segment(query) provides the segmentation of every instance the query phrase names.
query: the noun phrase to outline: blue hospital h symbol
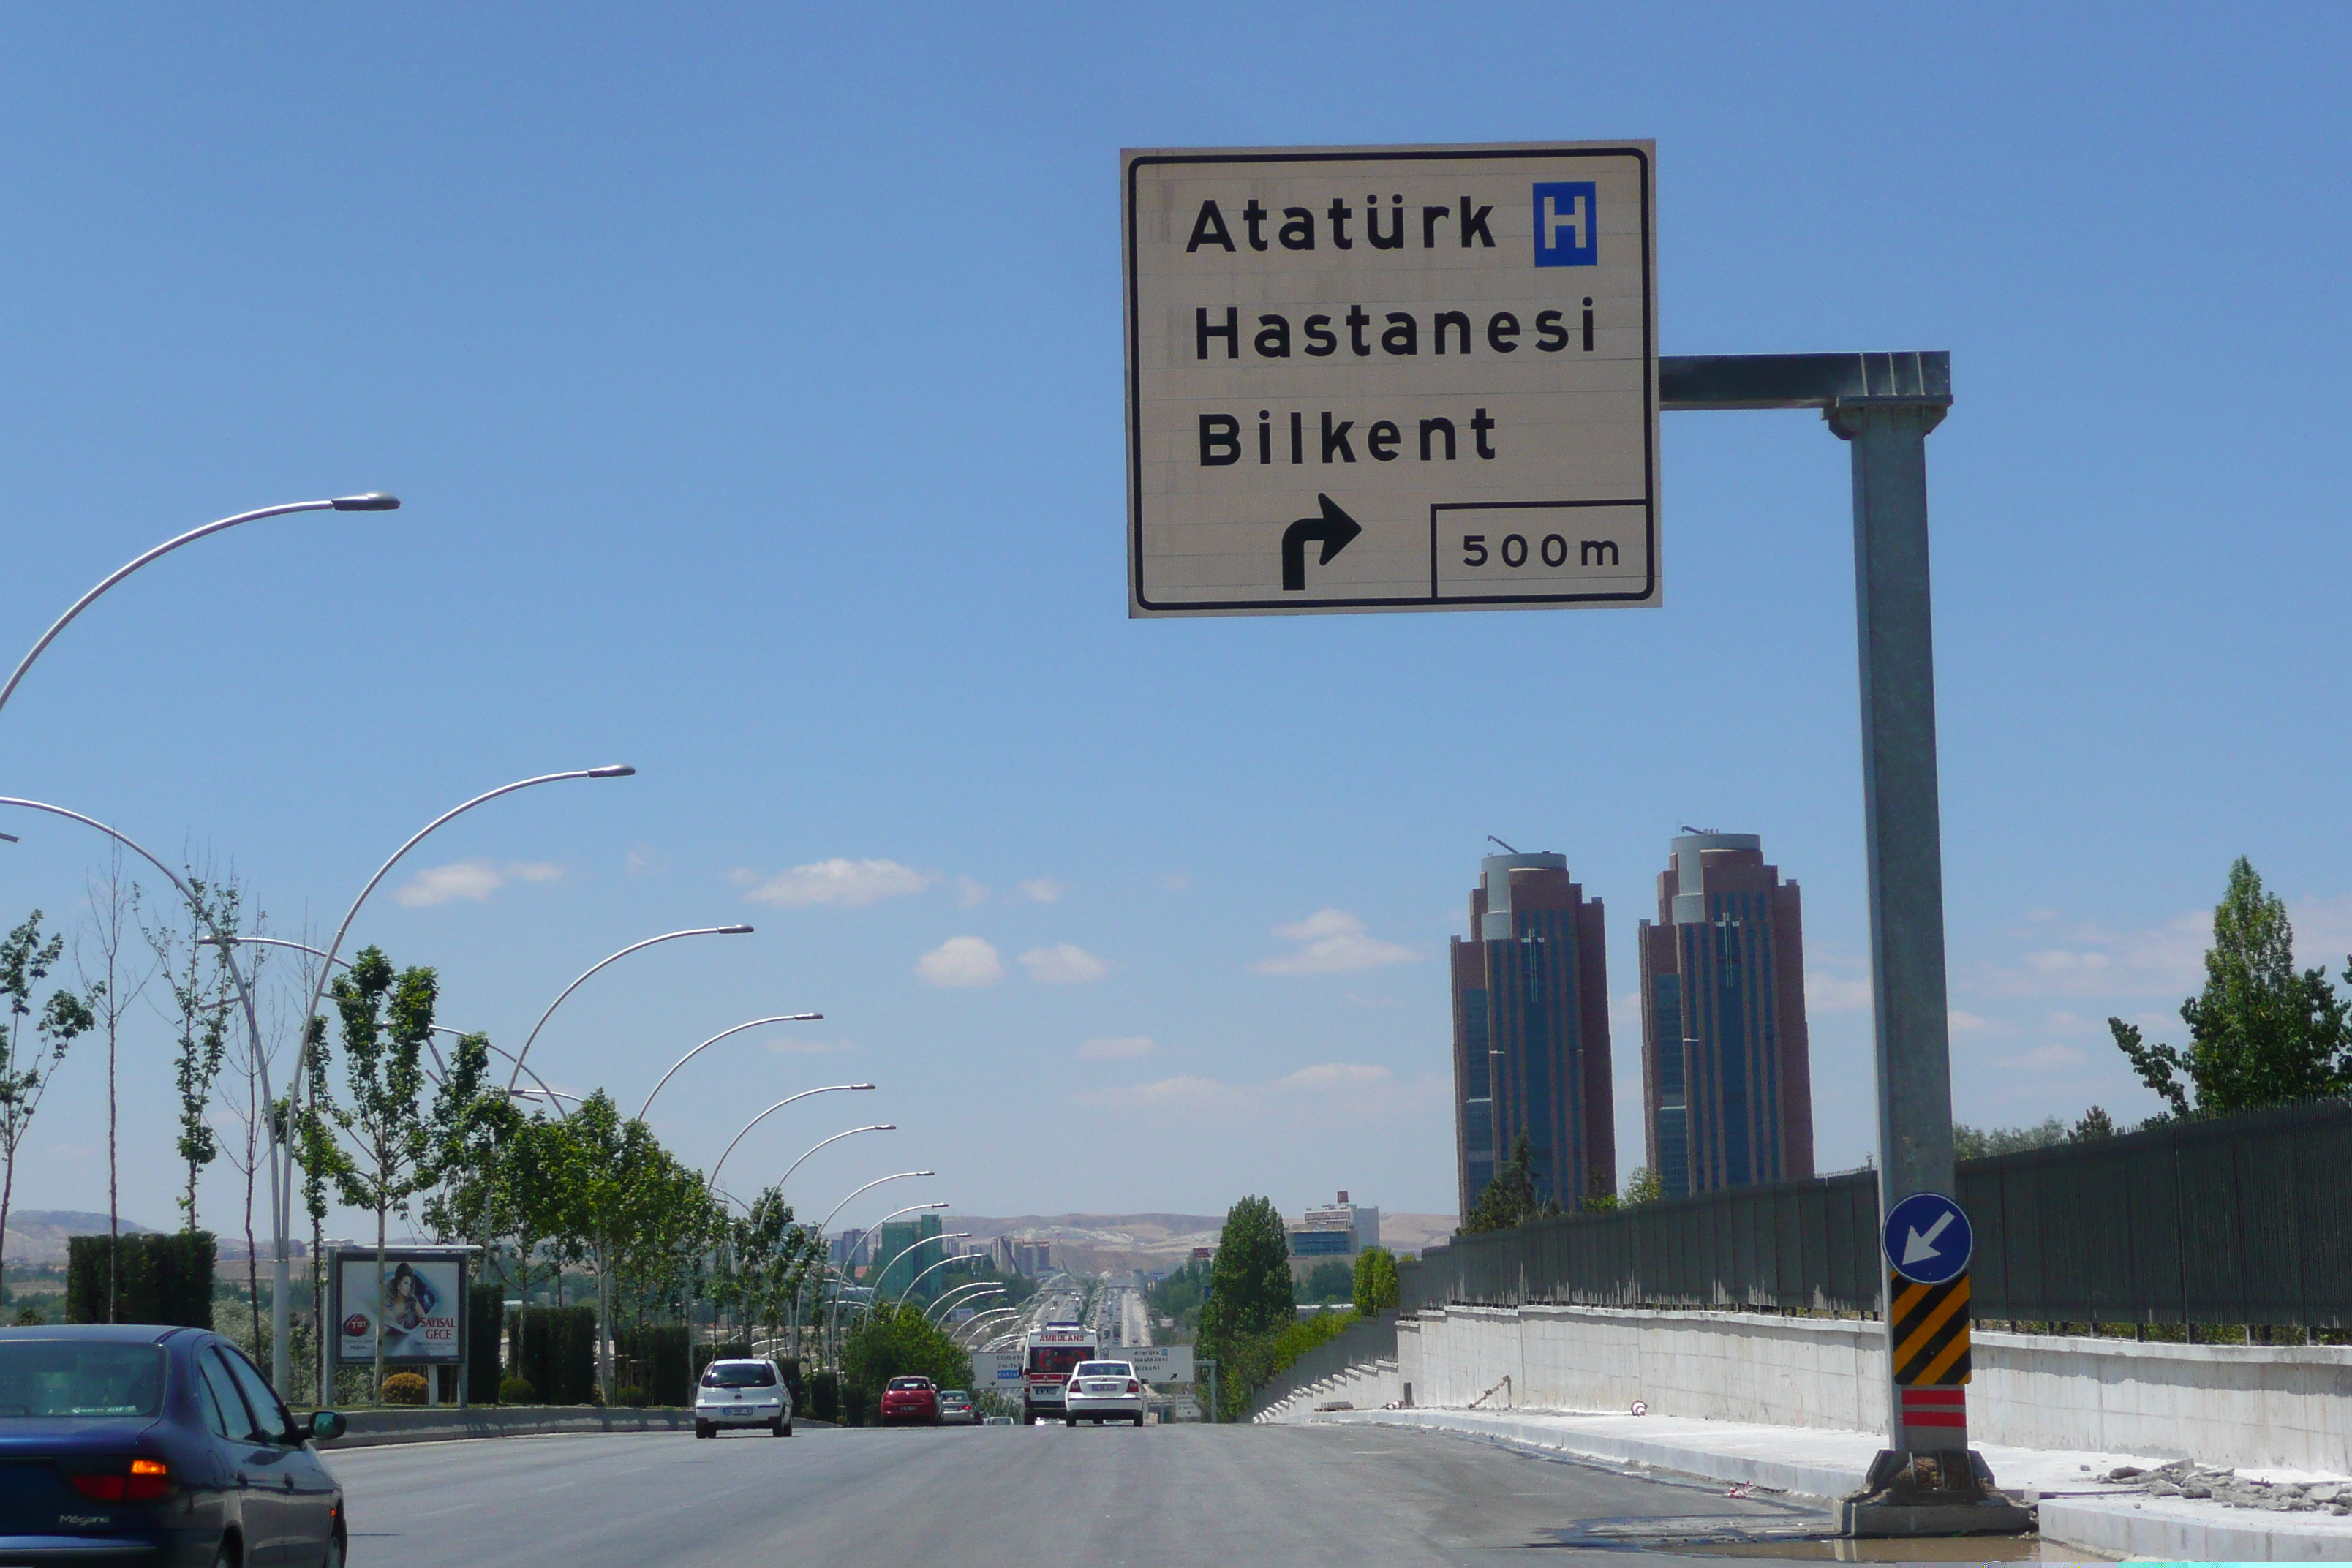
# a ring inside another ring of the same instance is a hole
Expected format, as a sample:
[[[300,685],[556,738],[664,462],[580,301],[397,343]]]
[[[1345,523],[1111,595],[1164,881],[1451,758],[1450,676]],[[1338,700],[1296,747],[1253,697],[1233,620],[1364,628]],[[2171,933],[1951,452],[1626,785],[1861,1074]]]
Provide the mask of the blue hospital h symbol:
[[[1592,182],[1537,183],[1533,186],[1534,266],[1598,266],[1597,206],[1597,184]]]

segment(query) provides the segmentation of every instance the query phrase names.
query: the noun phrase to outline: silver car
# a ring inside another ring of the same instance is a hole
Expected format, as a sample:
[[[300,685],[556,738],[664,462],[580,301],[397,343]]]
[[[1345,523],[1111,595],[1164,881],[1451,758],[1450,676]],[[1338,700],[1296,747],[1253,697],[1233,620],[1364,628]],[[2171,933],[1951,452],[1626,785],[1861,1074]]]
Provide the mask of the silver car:
[[[1130,1363],[1111,1361],[1081,1362],[1072,1371],[1065,1394],[1065,1416],[1070,1426],[1087,1420],[1098,1424],[1110,1420],[1128,1421],[1139,1427],[1145,1421],[1145,1398],[1142,1384]]]
[[[793,1436],[793,1408],[790,1394],[773,1363],[763,1359],[716,1360],[706,1367],[697,1393],[694,1414],[696,1438],[712,1438],[724,1428],[764,1427],[774,1436]]]

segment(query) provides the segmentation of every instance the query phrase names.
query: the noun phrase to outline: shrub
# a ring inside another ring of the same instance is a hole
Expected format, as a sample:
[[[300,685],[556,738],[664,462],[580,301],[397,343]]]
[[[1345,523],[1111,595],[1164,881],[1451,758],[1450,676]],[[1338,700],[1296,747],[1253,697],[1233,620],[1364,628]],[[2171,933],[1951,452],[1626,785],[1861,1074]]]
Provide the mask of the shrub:
[[[616,1389],[614,1397],[618,1405],[625,1407],[641,1409],[648,1407],[651,1403],[650,1395],[642,1388],[632,1386]]]
[[[115,1321],[127,1323],[152,1323],[212,1329],[215,1241],[209,1232],[125,1235],[120,1237]],[[68,1321],[85,1323],[107,1321],[108,1237],[69,1237],[66,1306]]]
[[[807,1414],[814,1419],[832,1423],[839,1421],[839,1388],[836,1375],[830,1372],[818,1372],[808,1378]]]
[[[499,1384],[497,1393],[498,1402],[502,1405],[530,1405],[537,1400],[537,1391],[529,1379],[519,1375],[507,1375]]]
[[[425,1403],[427,1388],[424,1376],[412,1372],[403,1372],[387,1375],[383,1385],[382,1397],[384,1404],[404,1405],[422,1405]]]

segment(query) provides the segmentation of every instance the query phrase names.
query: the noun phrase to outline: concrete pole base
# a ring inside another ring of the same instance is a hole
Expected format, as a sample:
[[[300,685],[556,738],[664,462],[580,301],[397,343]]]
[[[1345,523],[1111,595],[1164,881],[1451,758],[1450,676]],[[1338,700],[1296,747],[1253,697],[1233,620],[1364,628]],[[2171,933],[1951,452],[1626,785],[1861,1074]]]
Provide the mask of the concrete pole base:
[[[1972,1449],[1938,1452],[1879,1451],[1862,1489],[1841,1501],[1840,1533],[1850,1538],[1951,1536],[2027,1533],[2035,1528],[2034,1513],[2000,1492],[1981,1456]]]

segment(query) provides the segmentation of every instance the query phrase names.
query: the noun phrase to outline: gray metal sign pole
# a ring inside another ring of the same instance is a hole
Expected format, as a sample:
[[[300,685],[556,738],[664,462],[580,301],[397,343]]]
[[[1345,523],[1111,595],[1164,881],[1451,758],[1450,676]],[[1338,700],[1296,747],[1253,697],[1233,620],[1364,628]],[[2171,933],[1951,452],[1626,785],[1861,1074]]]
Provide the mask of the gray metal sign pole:
[[[1663,409],[1821,408],[1832,431],[1851,444],[1866,843],[1874,977],[1882,1216],[1913,1194],[1954,1192],[1925,443],[1952,403],[1948,353],[1664,358],[1660,368]],[[1874,1470],[1874,1488],[1908,1455],[1967,1449],[1965,1425],[1910,1426],[1891,1374],[1887,1393],[1891,1451]],[[1894,1313],[1885,1310],[1890,1370],[1895,1363]]]

